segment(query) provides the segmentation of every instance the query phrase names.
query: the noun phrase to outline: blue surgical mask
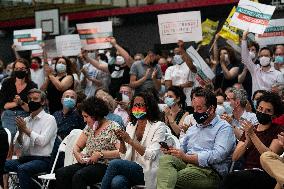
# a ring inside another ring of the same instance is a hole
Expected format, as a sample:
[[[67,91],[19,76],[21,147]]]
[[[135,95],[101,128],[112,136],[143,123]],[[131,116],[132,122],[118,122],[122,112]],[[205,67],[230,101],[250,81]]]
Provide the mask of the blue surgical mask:
[[[64,64],[58,64],[57,63],[56,68],[57,73],[62,73],[66,72],[66,65]]]
[[[63,106],[69,109],[71,109],[75,107],[76,103],[76,101],[74,99],[70,98],[64,98],[63,101]]]
[[[227,114],[232,114],[233,110],[232,105],[231,107],[231,103],[226,101],[226,102],[223,103],[223,105]]]
[[[183,59],[182,59],[181,55],[174,55],[173,59],[173,63],[176,64],[180,65],[181,64],[183,63]]]
[[[166,97],[164,101],[165,105],[166,103],[168,107],[172,107],[175,103],[175,99],[170,97]]]
[[[284,63],[284,57],[282,56],[276,56],[275,59],[275,63]]]
[[[221,115],[225,112],[225,108],[221,105],[217,105],[217,107],[215,111],[216,115],[222,116]]]

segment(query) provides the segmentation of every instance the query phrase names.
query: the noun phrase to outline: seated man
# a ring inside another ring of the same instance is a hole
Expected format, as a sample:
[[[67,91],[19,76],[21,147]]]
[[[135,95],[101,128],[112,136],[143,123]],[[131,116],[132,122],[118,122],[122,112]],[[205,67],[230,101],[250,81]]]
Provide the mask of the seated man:
[[[181,145],[182,149],[177,149],[170,146],[169,150],[162,149],[166,155],[165,155],[160,158],[159,167],[157,175],[157,189],[192,188],[196,189],[203,188],[218,188],[221,177],[225,175],[228,171],[230,163],[231,155],[235,145],[235,136],[232,127],[225,121],[216,116],[215,111],[217,104],[216,96],[210,91],[205,89],[201,89],[196,92],[192,101],[192,103],[194,110],[193,116],[197,123],[190,127],[188,129],[181,141]]]
[[[262,166],[263,169],[272,177],[276,179],[277,183],[277,184],[275,187],[275,189],[283,189],[284,187],[284,158],[271,151],[266,151],[268,152],[263,153],[260,158],[260,162]],[[278,139],[279,143],[282,147],[284,150],[284,132],[282,132],[278,135]]]
[[[77,110],[76,106],[77,96],[76,92],[72,90],[68,90],[63,93],[62,97],[61,102],[63,106],[63,109],[55,112],[53,115],[55,118],[57,125],[58,130],[57,134],[60,138],[62,140],[74,129],[83,129],[85,126],[83,118],[79,113]]]
[[[7,160],[4,168],[6,172],[17,172],[21,189],[31,189],[31,176],[38,173],[48,171],[49,166],[50,162],[50,156],[54,145],[55,137],[56,139],[57,127],[56,122],[53,116],[47,113],[43,110],[43,106],[46,98],[45,93],[40,90],[36,89],[31,89],[28,94],[28,105],[30,112],[30,116],[24,119],[20,117],[16,117],[16,124],[18,128],[16,144],[20,146],[22,150],[22,155],[19,159],[15,160]]]

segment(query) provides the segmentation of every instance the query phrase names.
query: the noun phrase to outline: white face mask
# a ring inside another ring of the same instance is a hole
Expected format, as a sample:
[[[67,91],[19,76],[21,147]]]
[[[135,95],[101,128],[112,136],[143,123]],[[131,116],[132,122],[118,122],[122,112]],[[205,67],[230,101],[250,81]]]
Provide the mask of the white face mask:
[[[119,65],[123,65],[125,62],[124,58],[121,56],[117,56],[116,59],[116,64]]]
[[[269,65],[270,63],[270,57],[262,56],[264,57],[260,57],[259,59],[261,66],[265,67]]]
[[[256,56],[254,52],[250,51],[249,50],[249,55],[252,60],[254,60]]]
[[[226,62],[229,61],[229,57],[228,54],[225,54],[224,57],[224,59]]]
[[[173,59],[173,63],[176,64],[180,65],[181,64],[183,63],[183,59],[182,59],[181,55],[174,55]]]

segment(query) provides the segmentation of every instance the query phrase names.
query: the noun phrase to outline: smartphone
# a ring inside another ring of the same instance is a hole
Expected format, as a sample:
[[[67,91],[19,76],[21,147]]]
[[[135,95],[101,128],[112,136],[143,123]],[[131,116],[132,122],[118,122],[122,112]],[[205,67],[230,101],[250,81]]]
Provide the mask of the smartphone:
[[[162,141],[158,143],[162,146],[161,147],[166,149],[169,150],[169,147],[167,143]]]

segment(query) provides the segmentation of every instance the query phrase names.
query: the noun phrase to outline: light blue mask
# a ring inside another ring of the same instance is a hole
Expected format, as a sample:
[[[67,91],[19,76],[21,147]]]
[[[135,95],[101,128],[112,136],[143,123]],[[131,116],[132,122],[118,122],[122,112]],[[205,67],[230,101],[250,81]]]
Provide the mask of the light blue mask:
[[[173,63],[176,64],[180,65],[181,64],[183,63],[183,59],[182,59],[181,55],[174,55],[173,59]]]
[[[57,73],[62,73],[66,72],[66,65],[64,64],[58,64],[57,63],[56,68]]]
[[[275,59],[275,63],[284,63],[284,57],[282,56],[276,56]]]
[[[224,108],[227,114],[232,114],[233,110],[232,105],[231,107],[231,103],[226,101],[226,102],[223,103]]]
[[[63,101],[63,106],[69,109],[71,109],[75,107],[76,103],[76,101],[74,99],[70,98],[64,98]]]
[[[164,101],[165,105],[166,103],[168,107],[172,107],[175,103],[174,99],[175,101],[175,99],[170,97],[166,97]]]
[[[217,107],[215,111],[216,115],[222,116],[221,115],[225,112],[225,108],[221,105],[217,105]]]

